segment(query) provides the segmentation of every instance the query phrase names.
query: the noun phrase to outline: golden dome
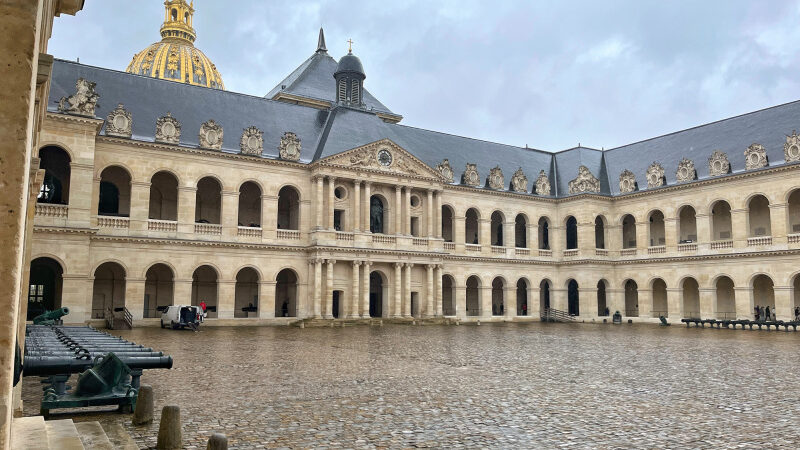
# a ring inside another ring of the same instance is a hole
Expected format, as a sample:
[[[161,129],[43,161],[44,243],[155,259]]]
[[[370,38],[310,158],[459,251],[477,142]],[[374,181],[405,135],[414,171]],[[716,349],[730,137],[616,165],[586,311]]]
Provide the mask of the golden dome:
[[[194,47],[193,43],[196,37],[196,33],[192,27],[193,3],[188,3],[184,0],[165,0],[165,18],[161,30],[162,40],[149,46],[135,55],[127,68],[126,72],[162,79],[224,90],[224,85],[220,75],[215,66],[204,53]]]

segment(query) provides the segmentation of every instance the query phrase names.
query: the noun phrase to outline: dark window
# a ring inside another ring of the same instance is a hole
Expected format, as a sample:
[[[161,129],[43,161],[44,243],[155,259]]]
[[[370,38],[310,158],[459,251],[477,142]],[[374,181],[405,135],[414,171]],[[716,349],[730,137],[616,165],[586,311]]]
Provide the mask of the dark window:
[[[107,182],[100,182],[100,192],[98,214],[103,215],[115,215],[119,214],[119,190],[113,183]]]

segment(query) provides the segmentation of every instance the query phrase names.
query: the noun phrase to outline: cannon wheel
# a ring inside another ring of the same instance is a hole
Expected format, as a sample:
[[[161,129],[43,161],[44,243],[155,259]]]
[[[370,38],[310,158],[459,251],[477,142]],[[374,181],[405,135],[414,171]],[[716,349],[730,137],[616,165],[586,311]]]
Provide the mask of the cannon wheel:
[[[165,327],[163,320],[162,318],[160,322],[160,326],[163,330]]]

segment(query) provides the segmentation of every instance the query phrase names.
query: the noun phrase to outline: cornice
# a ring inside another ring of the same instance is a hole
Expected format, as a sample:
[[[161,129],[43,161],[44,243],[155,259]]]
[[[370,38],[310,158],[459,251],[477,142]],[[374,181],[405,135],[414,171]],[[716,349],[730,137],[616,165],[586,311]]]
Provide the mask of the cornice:
[[[65,114],[50,112],[46,112],[46,119],[73,124],[88,125],[93,125],[98,134],[105,120],[102,119],[76,115]]]
[[[38,225],[34,225],[33,230],[36,233],[43,233],[66,234],[78,234],[93,235],[97,233],[98,229],[87,228],[65,227],[46,226]]]

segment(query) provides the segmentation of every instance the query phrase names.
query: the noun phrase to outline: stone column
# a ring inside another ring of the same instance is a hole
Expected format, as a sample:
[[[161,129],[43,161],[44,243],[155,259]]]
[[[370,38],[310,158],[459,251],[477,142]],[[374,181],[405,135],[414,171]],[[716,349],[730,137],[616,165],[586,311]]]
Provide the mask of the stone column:
[[[327,197],[328,209],[327,221],[329,230],[333,230],[334,228],[335,197],[335,184],[336,178],[328,176],[328,193]]]
[[[394,234],[402,234],[402,203],[401,186],[395,186],[395,225]]]
[[[433,196],[433,190],[428,189],[427,192],[427,235],[430,239],[435,237],[434,224],[434,210],[433,205],[434,201]]]
[[[770,213],[770,221],[771,233],[773,245],[783,245],[788,243],[787,236],[792,231],[788,229],[788,207],[787,203],[777,203],[769,205]],[[793,313],[790,319],[794,319]]]
[[[258,292],[257,317],[271,319],[276,317],[275,311],[276,281],[268,281],[260,280],[258,283],[259,288]],[[300,318],[300,305],[296,304],[296,315]],[[298,294],[298,301],[300,296]]]
[[[371,191],[371,182],[364,182],[364,193],[363,224],[362,229],[366,232],[370,232],[370,221],[371,211],[370,207]]]
[[[793,292],[793,286],[773,286],[776,315],[776,319],[779,320],[789,321],[794,320],[794,304],[792,296]]]
[[[134,320],[139,320],[143,319],[144,300],[145,290],[145,284],[146,280],[142,278],[137,278],[125,277],[125,306],[129,311],[133,317]]]
[[[130,220],[130,230],[136,232],[142,232],[146,231],[148,227],[150,183],[146,182],[131,181],[131,187],[130,210],[129,216]]]
[[[360,212],[361,212],[360,189],[361,184],[359,180],[354,180],[353,205],[353,220],[352,220],[354,232],[359,232],[361,228],[361,217]]]
[[[322,316],[321,311],[322,311],[321,307],[322,299],[321,301],[322,291],[322,259],[314,259],[312,261],[314,265],[314,289],[313,304],[311,309],[315,318],[319,318]]]
[[[402,312],[403,310],[403,316],[408,317],[412,317],[411,304],[411,270],[414,264],[410,263],[406,263],[404,266],[404,289],[405,293],[403,299]]]
[[[360,314],[359,307],[360,292],[359,288],[360,278],[360,274],[359,270],[361,262],[359,261],[352,261],[352,282],[350,303],[347,309],[347,318],[358,318]]]
[[[182,186],[178,188],[178,203],[177,207],[178,221],[178,234],[193,240],[196,209],[196,187],[192,186]]]
[[[478,288],[480,297],[480,313],[479,317],[484,318],[492,318],[492,288],[491,284],[487,285],[482,285]]]
[[[217,310],[217,317],[221,319],[228,319],[234,317],[235,299],[235,279],[233,280],[218,280],[218,287]]]
[[[700,315],[702,319],[715,319],[717,310],[716,292],[716,288],[707,288],[701,287],[699,291]]]
[[[362,318],[366,318],[370,317],[369,312],[370,283],[370,272],[371,264],[368,260],[363,262],[362,285],[362,296],[361,305],[359,313]]]
[[[239,191],[228,191],[222,190],[222,205],[221,214],[222,236],[228,240],[232,240],[238,235],[238,207]]]
[[[403,190],[405,190],[405,200],[402,207],[403,211],[404,225],[404,234],[411,235],[411,218],[410,203],[411,189],[407,187]]]
[[[332,311],[333,282],[333,273],[334,265],[336,261],[332,259],[328,259],[326,267],[326,278],[324,298],[323,318],[329,319],[333,318]]]
[[[684,317],[684,314],[682,298],[682,288],[668,288],[666,289],[667,293],[667,301],[669,316],[673,321],[678,321]]]
[[[443,290],[442,280],[443,276],[442,271],[442,265],[435,265],[435,287],[434,285],[435,293],[435,304],[434,315],[437,317],[443,317],[443,307],[442,288]],[[455,297],[453,299],[454,304],[457,303]]]
[[[516,284],[512,287],[510,283],[503,287],[504,303],[504,314],[503,314],[506,319],[511,319],[517,316],[517,307]]]
[[[402,314],[401,308],[402,288],[402,273],[403,263],[398,262],[394,264],[395,285],[394,287],[393,306],[390,312],[388,312],[387,316],[392,317],[400,317]]]
[[[420,308],[421,316],[430,317],[435,315],[436,297],[436,293],[434,281],[434,265],[428,264],[426,267],[426,295],[424,308]]]
[[[749,235],[749,230],[747,224],[748,209],[731,209],[731,237],[734,241],[733,244],[734,248],[743,248],[747,247],[747,238]]]
[[[736,316],[738,320],[754,320],[754,304],[751,287],[745,286],[734,286]],[[777,301],[777,294],[776,296],[776,303]]]
[[[319,175],[316,178],[316,194],[315,198],[316,206],[316,216],[315,229],[319,230],[323,228],[324,212],[324,192],[324,186],[323,184],[324,180],[323,176]]]

